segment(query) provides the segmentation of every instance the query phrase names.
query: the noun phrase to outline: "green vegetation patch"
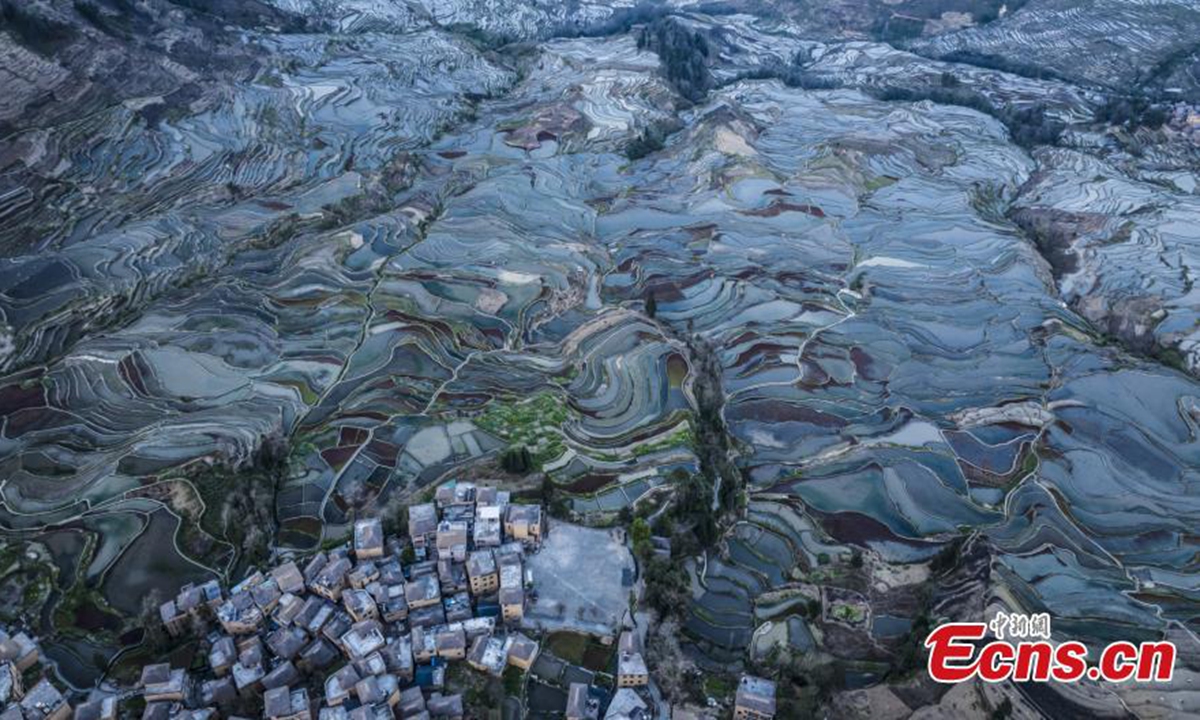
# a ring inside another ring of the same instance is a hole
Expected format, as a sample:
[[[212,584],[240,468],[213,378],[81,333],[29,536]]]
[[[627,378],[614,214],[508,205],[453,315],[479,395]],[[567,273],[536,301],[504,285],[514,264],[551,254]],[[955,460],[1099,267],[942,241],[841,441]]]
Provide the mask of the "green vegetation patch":
[[[559,428],[568,420],[568,409],[561,399],[550,393],[542,393],[522,402],[492,402],[475,422],[480,428],[512,445],[527,447],[532,454],[535,467],[539,466],[560,456],[567,450]]]
[[[559,632],[551,634],[547,639],[546,644],[554,655],[572,664],[581,665],[588,641],[586,637],[580,634],[571,632]]]
[[[633,452],[635,456],[640,457],[663,450],[681,447],[691,447],[695,441],[695,436],[689,423],[666,436],[636,447]]]
[[[728,698],[732,693],[732,685],[727,678],[715,675],[708,675],[704,682],[704,689],[708,696],[715,698]]]
[[[614,646],[605,646],[594,639],[582,634],[573,632],[557,632],[550,635],[546,641],[546,646],[554,655],[567,662],[587,669],[594,672],[604,672],[609,669],[614,651]]]

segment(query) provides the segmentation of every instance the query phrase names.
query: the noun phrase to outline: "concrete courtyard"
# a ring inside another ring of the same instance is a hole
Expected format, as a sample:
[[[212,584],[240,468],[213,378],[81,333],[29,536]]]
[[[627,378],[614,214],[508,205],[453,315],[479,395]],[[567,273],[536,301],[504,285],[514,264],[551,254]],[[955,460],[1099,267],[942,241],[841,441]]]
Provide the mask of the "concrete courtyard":
[[[546,536],[539,551],[527,557],[527,566],[532,572],[534,588],[539,598],[527,608],[524,624],[527,628],[546,631],[569,630],[602,636],[612,636],[629,611],[631,586],[625,580],[632,580],[635,570],[633,557],[623,541],[624,531],[586,528],[551,519]]]

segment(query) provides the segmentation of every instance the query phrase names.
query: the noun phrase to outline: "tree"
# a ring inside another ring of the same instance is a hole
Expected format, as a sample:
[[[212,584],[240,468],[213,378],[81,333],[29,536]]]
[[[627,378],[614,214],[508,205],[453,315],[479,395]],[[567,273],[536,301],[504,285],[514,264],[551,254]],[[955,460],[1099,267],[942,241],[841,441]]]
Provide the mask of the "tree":
[[[943,547],[930,561],[929,566],[931,571],[934,575],[938,575],[948,572],[953,569],[959,564],[961,557],[961,552],[963,541],[963,537],[957,537],[952,540]]]
[[[678,621],[672,618],[664,618],[654,630],[652,641],[647,643],[647,659],[655,677],[656,684],[669,699],[676,702],[684,700],[686,676],[685,672],[688,662],[679,643],[679,638],[682,634]]]
[[[643,560],[650,557],[653,553],[653,546],[651,540],[651,529],[645,518],[637,518],[633,522],[630,529],[630,534],[635,554]]]
[[[672,18],[660,18],[644,28],[637,39],[639,48],[648,49],[658,54],[668,80],[682,96],[693,102],[702,100],[714,83],[706,61],[711,52],[706,37],[691,30],[682,23]]]
[[[690,599],[688,576],[681,563],[674,563],[666,559],[651,557],[646,560],[645,572],[643,576],[646,584],[645,598],[647,603],[664,617],[684,612]]]
[[[894,672],[901,676],[908,674],[920,666],[923,662],[925,653],[923,644],[930,628],[930,621],[926,615],[922,614],[915,619],[905,639],[896,652],[896,659],[894,663]]]
[[[511,697],[520,697],[524,678],[524,673],[518,668],[514,666],[509,666],[504,671],[502,677],[503,683],[503,687],[505,694]]]
[[[156,588],[143,595],[139,616],[139,624],[144,631],[142,644],[155,653],[162,652],[167,649],[169,639],[159,611],[162,601],[161,591]]]
[[[694,528],[694,532],[695,536],[703,547],[707,547],[713,545],[720,537],[720,530],[715,520],[710,513],[699,518]]]
[[[642,542],[649,542],[651,535],[651,529],[645,518],[636,518],[631,525],[631,536],[635,544]]]
[[[529,472],[533,466],[533,461],[532,456],[528,448],[523,445],[508,447],[501,456],[501,467],[507,472],[515,474],[523,474]]]
[[[629,141],[625,149],[625,155],[629,160],[636,161],[662,149],[665,145],[662,131],[656,127],[651,126]]]
[[[808,601],[807,606],[808,617],[814,619],[819,619],[822,612],[822,602],[818,599],[815,598]]]
[[[674,518],[668,512],[664,512],[655,519],[653,526],[655,534],[668,538],[674,535],[676,526]]]
[[[562,496],[557,496],[549,505],[550,516],[561,519],[570,519],[571,515],[571,506],[567,498]]]

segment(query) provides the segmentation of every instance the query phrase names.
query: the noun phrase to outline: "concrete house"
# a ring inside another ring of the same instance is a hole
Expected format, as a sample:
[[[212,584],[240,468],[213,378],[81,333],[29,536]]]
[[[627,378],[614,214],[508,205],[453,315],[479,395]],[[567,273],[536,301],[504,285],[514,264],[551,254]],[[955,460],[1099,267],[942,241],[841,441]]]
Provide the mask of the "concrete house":
[[[499,580],[500,588],[498,596],[502,617],[506,623],[519,623],[524,615],[524,574],[519,560],[508,554],[502,562],[499,571]]]
[[[432,658],[436,656],[436,644],[434,632],[421,627],[414,627],[411,632],[411,644],[414,661],[421,664],[428,663]]]
[[[463,702],[461,694],[445,695],[434,691],[430,697],[426,705],[427,710],[431,718],[436,718],[442,720],[460,720],[463,716]]]
[[[384,548],[384,535],[381,521],[377,518],[357,520],[354,525],[354,551],[356,559],[360,562],[364,560],[382,557]]]
[[[286,660],[292,660],[296,658],[308,643],[308,636],[301,628],[293,627],[281,627],[268,634],[266,641],[267,646],[276,657]]]
[[[348,657],[352,659],[359,659],[364,658],[384,647],[386,643],[380,624],[376,621],[369,620],[354,624],[350,631],[344,634],[341,639],[341,644]]]
[[[277,606],[282,594],[276,582],[272,579],[268,579],[263,582],[256,585],[249,591],[255,603],[259,608],[264,617],[271,614]]]
[[[473,534],[474,547],[479,548],[498,547],[502,542],[503,526],[501,516],[501,507],[493,505],[477,507],[474,521]]]
[[[415,686],[404,690],[401,694],[401,698],[399,706],[400,712],[400,717],[407,718],[417,717],[426,712],[426,706],[425,699],[420,687]]]
[[[408,533],[415,548],[420,549],[425,548],[430,540],[436,536],[438,521],[436,507],[431,503],[408,506]]]
[[[469,581],[464,563],[455,561],[451,557],[438,558],[437,564],[439,581],[443,595],[467,591],[469,587]]]
[[[303,609],[306,602],[300,596],[290,593],[285,593],[280,598],[272,615],[275,622],[282,626],[287,626],[292,624]]]
[[[467,552],[469,527],[466,521],[453,521],[443,520],[437,525],[436,540],[436,546],[440,557],[449,557],[458,562],[465,561]]]
[[[20,709],[26,720],[66,720],[72,716],[72,708],[65,698],[47,679],[44,678],[29,690],[19,704]]]
[[[501,676],[507,664],[508,647],[506,643],[498,638],[487,636],[478,636],[473,640],[470,651],[467,656],[467,662],[476,669],[482,672],[486,672],[497,677]]]
[[[391,639],[386,647],[381,650],[381,654],[384,658],[387,671],[405,683],[412,681],[414,674],[414,665],[411,638],[407,634],[399,637]]]
[[[373,560],[369,560],[360,563],[347,574],[347,581],[350,587],[357,589],[364,589],[379,579],[380,575],[380,571],[378,566]]]
[[[179,612],[175,600],[169,600],[160,605],[160,618],[168,634],[173,637],[177,637],[186,632],[189,620],[189,616],[185,613]]]
[[[629,688],[647,685],[649,680],[648,671],[646,664],[640,652],[632,651],[620,651],[618,658],[617,686]]]
[[[261,681],[265,674],[265,670],[261,663],[251,664],[240,660],[232,667],[231,672],[235,687],[239,696],[244,697],[256,696],[262,689]]]
[[[409,611],[405,593],[406,589],[403,583],[384,587],[383,598],[379,601],[382,617],[386,623],[401,622],[407,619]]]
[[[539,648],[538,644],[530,638],[519,632],[509,637],[508,663],[521,669],[528,671],[537,657]]]
[[[0,664],[0,707],[20,700],[24,695],[24,682],[22,673],[18,671],[13,663],[7,661]]]
[[[337,648],[324,638],[316,638],[307,645],[301,652],[296,662],[298,667],[306,673],[312,673],[332,666],[339,656]]]
[[[232,679],[227,677],[206,681],[201,685],[200,696],[201,703],[206,706],[227,706],[237,701],[237,691]]]
[[[490,549],[472,551],[467,560],[466,566],[471,594],[476,597],[493,594],[499,587],[499,576],[494,555]]]
[[[291,689],[287,687],[279,687],[266,692],[264,696],[264,720],[311,720],[311,710],[307,692],[304,688]]]
[[[446,509],[456,506],[473,506],[476,502],[477,487],[474,483],[451,481],[438,487],[435,494],[435,501],[440,508]]]
[[[284,687],[288,687],[300,680],[300,675],[291,661],[285,661],[272,669],[264,675],[261,682],[264,689],[269,690]]]
[[[338,558],[327,563],[317,574],[311,584],[311,589],[314,593],[335,603],[340,602],[341,594],[346,584],[346,576],[352,567],[349,560],[345,558]]]
[[[328,677],[324,683],[326,704],[330,706],[339,705],[351,697],[355,687],[361,678],[352,665],[347,665]]]
[[[543,518],[541,507],[537,505],[517,504],[509,504],[505,510],[504,532],[508,539],[522,542],[523,544],[536,546],[540,544],[542,537]]]
[[[140,683],[146,703],[159,702],[182,702],[187,694],[189,683],[187,672],[183,669],[171,669],[168,663],[147,665],[143,667]]]
[[[614,695],[604,716],[605,720],[650,720],[651,716],[647,705],[635,691],[629,688],[619,688]]]
[[[305,563],[302,570],[302,574],[307,585],[311,585],[315,580],[317,575],[329,561],[328,555],[324,552],[318,552]]]
[[[379,618],[379,611],[374,599],[367,591],[363,590],[350,589],[343,592],[342,597],[343,604],[347,612],[356,623],[366,620],[373,620]]]
[[[302,595],[305,591],[305,583],[304,578],[295,562],[289,561],[271,570],[270,575],[276,582],[281,592]]]
[[[599,702],[589,695],[589,686],[585,683],[572,682],[569,687],[568,699],[565,711],[565,720],[598,720],[599,710]]]
[[[216,608],[224,601],[224,592],[218,580],[212,579],[204,583],[199,586],[202,601],[206,610],[210,613],[215,612]]]
[[[414,579],[405,585],[405,598],[410,611],[421,608],[440,604],[441,600],[440,582],[436,576],[426,575]]]
[[[425,628],[435,628],[447,624],[446,613],[441,603],[434,605],[417,609],[410,612],[408,621],[410,628],[424,627]]]
[[[776,686],[773,681],[750,675],[742,675],[735,695],[734,716],[735,720],[770,720],[774,717],[776,709]]]
[[[491,635],[495,629],[495,618],[484,616],[471,618],[461,623],[465,634],[469,641],[482,635]]]
[[[118,700],[116,696],[109,696],[98,699],[84,702],[75,709],[74,720],[116,720],[118,713]]]
[[[505,622],[516,624],[520,622],[524,616],[524,593],[522,589],[518,588],[501,588],[499,595],[499,601],[501,608],[502,616]]]
[[[0,660],[12,663],[18,672],[23,672],[37,663],[40,658],[40,652],[37,644],[24,632],[19,632],[9,636],[0,630]]]
[[[449,660],[460,660],[466,656],[466,638],[461,626],[450,626],[439,631],[435,635],[435,645],[437,656]]]
[[[233,639],[228,636],[221,636],[211,644],[208,655],[210,666],[218,677],[228,674],[237,657],[237,651]]]

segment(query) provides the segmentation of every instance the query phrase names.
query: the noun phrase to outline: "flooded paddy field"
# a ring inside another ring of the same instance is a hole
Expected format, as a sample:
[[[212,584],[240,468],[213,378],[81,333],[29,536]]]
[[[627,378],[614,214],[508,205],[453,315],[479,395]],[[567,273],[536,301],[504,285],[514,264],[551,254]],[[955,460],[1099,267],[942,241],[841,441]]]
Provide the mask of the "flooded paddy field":
[[[688,662],[709,670],[743,666],[782,646],[789,656],[837,660],[846,685],[878,682],[923,618],[977,618],[999,609],[1052,613],[1063,638],[1170,637],[1196,657],[1200,443],[1192,264],[1198,207],[1182,176],[1167,184],[1128,157],[1101,156],[1082,129],[1076,147],[1023,148],[999,119],[962,106],[880,98],[876,85],[952,74],[987,97],[1019,106],[1041,97],[1064,122],[1092,116],[1095,93],[1062,81],[954,65],[874,43],[815,42],[786,21],[687,13],[685,27],[711,38],[711,88],[694,99],[679,93],[659,55],[628,32],[530,42],[505,51],[448,29],[451,19],[472,14],[457,4],[436,22],[416,7],[340,1],[331,28],[260,35],[267,59],[249,78],[185,100],[146,97],[18,138],[23,167],[58,183],[36,208],[0,195],[0,220],[14,213],[37,247],[7,250],[0,267],[0,523],[14,552],[11,578],[43,605],[61,675],[86,686],[95,653],[71,628],[125,635],[146,596],[168,595],[187,582],[242,573],[257,552],[306,551],[341,537],[352,518],[397,508],[460,472],[496,472],[506,451],[524,447],[566,514],[602,524],[676,497],[679,478],[703,473],[702,429],[724,431],[745,504],[717,541],[688,558],[681,641]],[[841,85],[809,90],[748,71],[805,52],[808,71]],[[1030,232],[1046,217],[1069,222],[1071,263],[1056,263]],[[1131,690],[1062,690],[1076,707],[1112,707]],[[547,713],[562,702],[561,687],[537,685],[529,700]],[[628,599],[623,585],[603,597],[603,621]],[[929,569],[948,553],[963,561],[953,578]],[[315,14],[326,4],[279,0],[281,10]],[[534,2],[512,18],[555,16]],[[580,2],[578,21],[611,11]],[[722,389],[718,406],[704,404],[706,387]]]

